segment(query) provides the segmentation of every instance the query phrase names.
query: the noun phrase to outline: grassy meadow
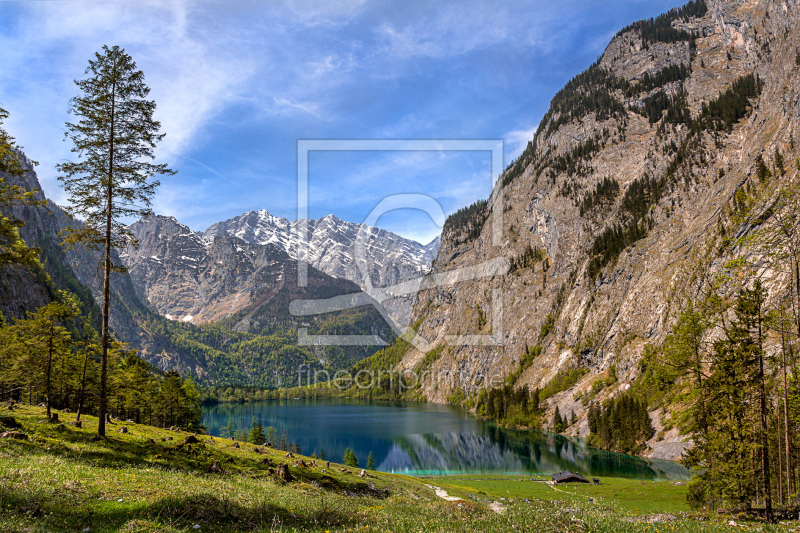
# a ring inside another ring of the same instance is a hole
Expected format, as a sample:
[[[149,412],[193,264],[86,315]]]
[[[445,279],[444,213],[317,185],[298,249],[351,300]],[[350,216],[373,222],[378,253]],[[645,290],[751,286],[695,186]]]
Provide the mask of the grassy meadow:
[[[112,424],[106,439],[95,439],[97,419],[85,416],[82,429],[69,425],[75,415],[61,414],[61,424],[48,422],[41,407],[17,406],[12,412],[0,408],[0,417],[13,416],[28,440],[0,439],[0,532],[87,532],[270,531],[479,532],[500,531],[589,532],[710,532],[754,530],[767,531],[792,531],[794,524],[772,526],[756,523],[727,524],[731,517],[690,513],[684,502],[686,486],[673,483],[604,478],[601,486],[551,486],[530,476],[470,475],[420,478],[375,472],[361,479],[358,469],[316,461],[316,466],[293,466],[299,459],[310,465],[311,458],[296,456],[288,459],[283,451],[199,435],[197,443],[183,443],[188,433],[123,422]],[[286,462],[294,479],[287,483],[271,471]],[[450,502],[436,495],[436,487],[462,500]],[[218,461],[223,473],[207,472],[213,461]]]

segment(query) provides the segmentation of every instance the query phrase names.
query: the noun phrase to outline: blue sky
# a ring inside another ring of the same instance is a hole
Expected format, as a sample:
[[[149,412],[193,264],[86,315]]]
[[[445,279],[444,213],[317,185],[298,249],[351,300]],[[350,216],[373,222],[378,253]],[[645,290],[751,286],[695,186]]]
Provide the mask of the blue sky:
[[[657,15],[681,3],[672,1],[439,1],[258,1],[252,0],[0,1],[0,105],[12,114],[4,126],[40,165],[37,171],[46,194],[60,204],[67,201],[56,179],[55,164],[72,156],[63,135],[69,99],[77,94],[72,80],[82,77],[89,58],[105,44],[123,46],[144,72],[166,137],[158,150],[159,161],[168,162],[179,174],[164,178],[153,205],[156,213],[172,215],[196,230],[249,210],[260,209],[291,219],[296,215],[297,139],[504,139],[506,165],[522,151],[558,88],[598,58],[612,36],[630,21]],[[492,180],[489,154],[453,152],[313,153],[310,162],[310,215],[315,218],[331,213],[345,220],[361,222],[384,196],[395,193],[431,194],[448,214],[489,194]],[[383,216],[377,225],[425,243],[438,234],[438,229],[426,215],[408,208]]]

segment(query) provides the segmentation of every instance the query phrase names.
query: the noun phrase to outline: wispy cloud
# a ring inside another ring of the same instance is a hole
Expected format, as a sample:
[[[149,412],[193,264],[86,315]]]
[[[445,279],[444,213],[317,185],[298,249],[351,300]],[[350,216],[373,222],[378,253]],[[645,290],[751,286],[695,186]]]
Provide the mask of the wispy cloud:
[[[532,128],[513,130],[503,135],[504,145],[505,164],[507,164],[518,157],[524,150],[527,146],[528,142],[532,141],[536,128]]]
[[[55,163],[74,157],[63,137],[69,99],[77,94],[73,79],[81,78],[88,61],[103,44],[123,46],[144,72],[166,137],[156,154],[180,173],[163,181],[154,207],[199,228],[249,209],[265,208],[290,218],[294,213],[297,139],[332,138],[505,139],[507,162],[523,150],[554,92],[601,53],[609,36],[629,20],[657,14],[673,4],[666,0],[631,0],[610,6],[597,0],[554,2],[535,0],[433,2],[414,0],[398,3],[375,0],[202,0],[75,0],[38,2],[0,1],[0,105],[12,113],[5,126],[40,164],[38,171],[45,192],[60,204],[66,200],[56,180]],[[311,177],[318,208],[358,222],[380,196],[396,191],[431,193],[450,211],[489,194],[488,165],[451,154],[408,154],[361,160],[348,167],[345,159]],[[409,235],[427,235],[431,228],[415,232],[414,225],[427,223],[408,214],[382,221]]]

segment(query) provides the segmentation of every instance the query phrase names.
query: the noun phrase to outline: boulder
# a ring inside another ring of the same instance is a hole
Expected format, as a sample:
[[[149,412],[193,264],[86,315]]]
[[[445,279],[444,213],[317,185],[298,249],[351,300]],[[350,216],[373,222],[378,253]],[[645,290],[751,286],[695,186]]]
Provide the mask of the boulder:
[[[199,442],[195,435],[190,435],[186,436],[183,443],[184,445],[191,444],[195,444]]]
[[[120,432],[118,433],[127,434],[128,432],[128,428],[124,426],[117,430]]]
[[[62,413],[66,414],[71,413],[71,410],[68,408],[64,408],[66,409],[62,409]]]
[[[236,449],[240,448],[240,446],[238,442],[234,442],[232,446],[234,448],[238,448]]]
[[[363,478],[367,476],[366,472],[363,468],[358,475]]]

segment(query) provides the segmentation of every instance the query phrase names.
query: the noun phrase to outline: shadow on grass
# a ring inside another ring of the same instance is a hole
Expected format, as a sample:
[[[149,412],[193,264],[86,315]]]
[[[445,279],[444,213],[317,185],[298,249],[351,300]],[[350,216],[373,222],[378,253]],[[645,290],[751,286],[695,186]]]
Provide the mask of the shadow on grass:
[[[80,456],[81,463],[102,469],[139,468],[163,468],[180,471],[194,475],[206,475],[206,469],[215,459],[223,463],[223,468],[233,474],[259,477],[267,475],[270,464],[260,464],[261,454],[252,458],[229,455],[224,448],[202,443],[183,445],[172,440],[167,444],[157,441],[149,442],[147,438],[131,436],[123,439],[112,434],[101,440],[93,440],[94,435],[68,427],[59,431],[53,427],[38,428],[30,441],[10,441],[7,446],[15,448],[25,454],[45,454],[73,460]],[[347,480],[334,478],[317,471],[291,468],[292,473],[299,481],[314,482],[326,491],[338,491],[345,489],[359,496],[382,499],[389,495],[389,491],[376,489],[355,476]],[[78,451],[70,448],[66,444],[86,446]]]
[[[358,521],[354,518],[324,505],[310,512],[291,512],[286,509],[267,502],[258,502],[251,506],[246,506],[230,499],[209,494],[164,497],[152,503],[139,506],[135,509],[110,502],[89,502],[55,492],[33,492],[22,486],[15,487],[0,483],[0,530],[7,531],[6,524],[36,523],[36,531],[58,531],[81,530],[88,527],[95,531],[116,531],[126,525],[135,526],[135,522],[143,520],[152,525],[183,529],[197,524],[215,529],[245,531],[288,527],[304,530],[318,530],[324,527],[344,527],[357,525]]]
[[[321,508],[309,513],[293,512],[264,501],[251,507],[244,506],[227,498],[203,494],[201,495],[163,498],[150,505],[145,512],[147,516],[161,522],[180,527],[197,523],[213,524],[246,529],[269,528],[281,526],[312,530],[316,530],[322,527],[336,527],[357,525],[357,521],[352,517],[331,508]]]

